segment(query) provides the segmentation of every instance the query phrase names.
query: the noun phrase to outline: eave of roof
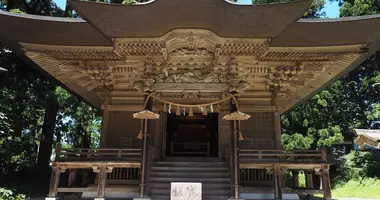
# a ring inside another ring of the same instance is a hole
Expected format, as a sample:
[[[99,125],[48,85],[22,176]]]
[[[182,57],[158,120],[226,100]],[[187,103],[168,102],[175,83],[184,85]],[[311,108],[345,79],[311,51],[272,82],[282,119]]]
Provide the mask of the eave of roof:
[[[156,0],[148,4],[140,5],[128,5],[96,3],[92,2],[75,0],[69,0],[70,5],[80,16],[107,36],[112,38],[141,37],[159,37],[174,29],[204,29],[209,30],[223,37],[267,38],[271,38],[277,36],[290,24],[301,18],[312,2],[312,0],[303,0],[286,3],[255,6],[244,6],[229,3],[223,0],[193,0],[189,1],[167,0]]]
[[[60,45],[83,46],[111,46],[112,44],[111,40],[107,38],[82,19],[65,18],[41,16],[11,13],[10,12],[0,11],[0,24],[2,24],[2,31],[0,31],[0,35],[13,41],[27,43],[50,45]]]
[[[325,46],[356,45],[354,44],[368,44],[380,38],[380,15],[371,15],[367,16],[348,17],[333,19],[301,19],[291,25],[280,34],[280,35],[273,39],[270,45],[274,47],[302,47]]]

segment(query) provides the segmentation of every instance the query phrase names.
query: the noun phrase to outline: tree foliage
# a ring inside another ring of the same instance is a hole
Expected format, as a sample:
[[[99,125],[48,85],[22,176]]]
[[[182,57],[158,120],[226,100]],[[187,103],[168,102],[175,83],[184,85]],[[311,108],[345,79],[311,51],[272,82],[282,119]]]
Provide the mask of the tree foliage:
[[[340,17],[355,16],[367,15],[371,15],[380,13],[380,1],[378,0],[344,0],[340,2],[342,6],[340,10]]]
[[[314,0],[310,7],[309,8],[305,13],[303,17],[306,18],[312,18],[321,17],[325,16],[325,13],[321,11],[324,8],[325,0]],[[295,1],[293,0],[252,0],[253,5],[274,4],[277,3],[285,3]]]
[[[61,141],[65,146],[74,147],[89,147],[97,145],[96,140],[99,134],[100,122],[99,111],[69,93],[48,77],[46,77],[38,70],[19,58],[9,49],[5,45],[0,45],[0,66],[8,70],[1,73],[0,112],[0,174],[10,174],[32,168],[37,165],[37,169],[43,170],[49,165],[50,155],[55,144]],[[64,11],[60,9],[50,0],[32,0],[28,1],[20,0],[3,0],[0,5],[2,9],[31,14],[54,16],[62,16],[69,12],[68,17],[71,16],[71,11]]]

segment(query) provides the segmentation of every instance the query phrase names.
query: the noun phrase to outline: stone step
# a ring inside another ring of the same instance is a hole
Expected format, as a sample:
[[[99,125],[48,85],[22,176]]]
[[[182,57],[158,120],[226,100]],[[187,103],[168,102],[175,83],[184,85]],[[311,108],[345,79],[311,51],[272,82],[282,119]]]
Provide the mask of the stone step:
[[[201,178],[229,178],[229,173],[227,172],[192,172],[194,171],[183,173],[185,172],[161,172],[154,171],[150,172],[150,177],[153,178],[157,178],[161,177],[172,178],[170,177],[177,178],[185,178],[189,177],[196,178],[194,177]]]
[[[227,183],[202,183],[202,189],[221,190],[225,190],[223,189],[230,190],[231,186],[229,182]],[[166,189],[170,190],[171,186],[171,183],[169,182],[156,182],[154,183],[148,183],[149,188],[158,189]]]
[[[230,197],[228,196],[210,196],[202,195],[202,200],[226,200]],[[170,196],[166,195],[152,195],[151,198],[153,200],[170,200]]]
[[[150,177],[149,180],[149,182],[187,182],[193,182],[212,183],[217,183],[215,182],[224,183],[229,183],[230,182],[230,178],[211,178],[193,177],[182,177],[178,178],[172,177]]]
[[[157,172],[155,171],[165,172],[227,172],[227,173],[229,172],[228,167],[220,166],[195,166],[197,167],[191,166],[158,166],[156,165],[151,167],[151,172]]]
[[[202,186],[202,194],[210,196],[227,195],[227,196],[231,194],[231,190],[227,190],[211,189],[204,189]],[[155,195],[170,195],[170,189],[149,189],[149,193]]]
[[[202,200],[227,200],[231,193],[230,176],[228,167],[226,163],[211,161],[208,158],[200,162],[198,157],[188,162],[175,160],[155,162],[150,168],[148,184],[148,192],[152,199],[153,200],[170,200],[170,194],[171,182],[195,182],[202,183]]]
[[[153,166],[182,166],[191,167],[202,166],[206,166],[210,167],[213,166],[218,167],[216,166],[228,167],[228,165],[226,163],[222,162],[166,162],[158,161],[153,163]]]
[[[167,157],[162,161],[167,162],[212,162],[216,163],[218,162],[218,158],[216,157]]]

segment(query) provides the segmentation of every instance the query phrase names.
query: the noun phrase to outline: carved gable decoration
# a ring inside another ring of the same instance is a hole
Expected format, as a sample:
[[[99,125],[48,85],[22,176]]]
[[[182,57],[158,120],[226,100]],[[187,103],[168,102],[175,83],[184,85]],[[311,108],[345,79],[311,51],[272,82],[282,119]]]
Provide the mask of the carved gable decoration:
[[[84,88],[88,91],[101,91],[105,89],[109,91],[152,91],[160,93],[176,93],[188,100],[197,99],[201,93],[228,92],[232,91],[243,92],[247,90],[262,91],[278,89],[280,98],[280,104],[284,107],[288,107],[294,103],[294,99],[298,99],[323,84],[322,80],[326,80],[339,72],[359,57],[366,45],[352,45],[332,47],[270,47],[270,39],[244,38],[222,38],[209,31],[203,30],[174,30],[161,37],[153,38],[113,38],[114,46],[88,46],[82,47],[27,44],[22,43],[27,56],[63,83],[78,86]],[[186,91],[197,91],[200,93],[190,93]]]

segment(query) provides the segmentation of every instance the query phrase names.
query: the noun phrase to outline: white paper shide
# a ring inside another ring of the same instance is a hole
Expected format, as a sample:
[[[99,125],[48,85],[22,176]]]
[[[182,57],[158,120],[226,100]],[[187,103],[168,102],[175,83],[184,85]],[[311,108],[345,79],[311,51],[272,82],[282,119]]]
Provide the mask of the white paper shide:
[[[202,183],[179,182],[178,182],[172,182],[171,185],[171,200],[201,200],[202,198]]]

